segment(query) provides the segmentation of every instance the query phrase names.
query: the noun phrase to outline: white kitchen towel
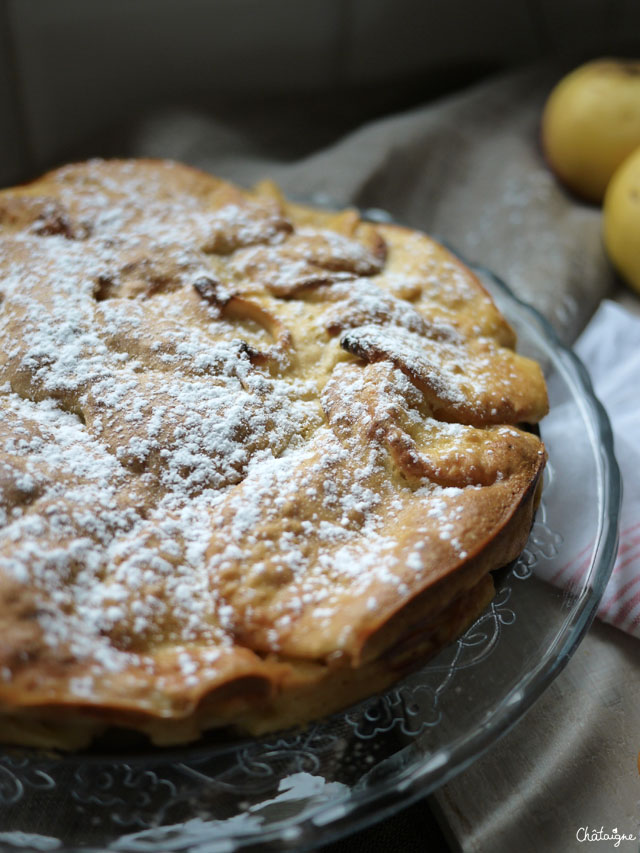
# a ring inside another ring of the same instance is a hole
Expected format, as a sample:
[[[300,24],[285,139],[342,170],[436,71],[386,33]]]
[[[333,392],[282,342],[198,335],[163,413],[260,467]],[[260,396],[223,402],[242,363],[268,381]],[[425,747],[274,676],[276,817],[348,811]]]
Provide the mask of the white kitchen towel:
[[[623,497],[620,521],[620,543],[614,569],[597,614],[603,620],[640,639],[640,319],[615,303],[605,299],[573,348],[589,370],[596,394],[606,409],[612,425],[616,455],[620,465],[623,483]],[[572,587],[587,569],[591,549],[589,545],[583,552],[578,552],[553,573],[546,572],[543,564],[537,574],[559,586]],[[543,423],[543,437],[557,429],[567,429],[564,412],[552,410]],[[575,461],[576,504],[573,508],[576,519],[581,517],[580,458]]]

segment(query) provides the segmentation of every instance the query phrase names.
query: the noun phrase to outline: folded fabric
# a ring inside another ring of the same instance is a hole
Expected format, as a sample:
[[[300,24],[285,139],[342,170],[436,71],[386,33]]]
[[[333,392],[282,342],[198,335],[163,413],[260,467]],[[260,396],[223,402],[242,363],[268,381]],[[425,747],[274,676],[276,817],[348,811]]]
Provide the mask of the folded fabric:
[[[606,409],[612,425],[616,455],[620,463],[623,481],[623,497],[620,521],[620,544],[613,572],[597,613],[599,618],[640,639],[640,396],[639,389],[640,365],[640,319],[615,303],[605,299],[575,345],[576,352],[588,367],[596,394]],[[590,546],[584,551],[578,551],[558,569],[550,573],[542,562],[536,569],[537,575],[561,587],[570,587],[583,576],[589,564]],[[543,427],[543,437],[557,429],[568,429],[566,414],[561,408],[548,414]],[[576,473],[576,504],[571,508],[575,518],[581,518],[579,479],[581,460],[577,458],[572,468]]]

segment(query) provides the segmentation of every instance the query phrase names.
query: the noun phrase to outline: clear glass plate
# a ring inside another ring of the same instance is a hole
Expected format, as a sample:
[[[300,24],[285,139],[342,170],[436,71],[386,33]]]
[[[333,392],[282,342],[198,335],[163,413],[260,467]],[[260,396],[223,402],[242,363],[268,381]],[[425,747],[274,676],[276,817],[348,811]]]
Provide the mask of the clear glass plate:
[[[307,849],[372,823],[433,790],[465,768],[518,720],[568,661],[590,624],[610,574],[616,553],[620,484],[608,419],[594,395],[586,372],[574,355],[560,344],[546,320],[516,298],[490,271],[474,268],[518,333],[520,351],[541,361],[549,383],[552,414],[540,425],[550,458],[541,505],[526,549],[511,572],[497,575],[498,594],[487,610],[457,642],[388,692],[303,730],[254,742],[201,743],[188,749],[116,756],[103,753],[59,759],[18,751],[0,753],[0,850],[32,850],[220,853],[244,848]],[[542,581],[566,568],[569,576],[579,553],[582,570],[563,588]]]

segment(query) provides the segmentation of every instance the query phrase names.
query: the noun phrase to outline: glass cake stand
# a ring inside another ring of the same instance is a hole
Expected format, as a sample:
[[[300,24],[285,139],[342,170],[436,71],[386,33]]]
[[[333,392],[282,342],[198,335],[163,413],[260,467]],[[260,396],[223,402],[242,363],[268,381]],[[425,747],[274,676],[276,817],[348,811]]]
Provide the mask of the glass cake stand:
[[[222,742],[212,738],[187,749],[111,755],[105,751],[60,758],[19,750],[0,750],[0,850],[117,851],[124,853],[178,852],[217,853],[246,849],[306,850],[374,822],[434,790],[470,764],[513,726],[566,664],[592,620],[610,574],[616,553],[620,484],[609,423],[592,390],[587,373],[574,355],[560,344],[549,324],[535,311],[520,301],[489,271],[473,267],[517,332],[520,351],[541,361],[548,381],[552,414],[540,424],[549,455],[542,502],[525,551],[510,572],[497,573],[497,596],[475,624],[458,640],[421,669],[383,694],[306,728],[256,741]],[[559,574],[570,579],[557,586],[548,581]]]

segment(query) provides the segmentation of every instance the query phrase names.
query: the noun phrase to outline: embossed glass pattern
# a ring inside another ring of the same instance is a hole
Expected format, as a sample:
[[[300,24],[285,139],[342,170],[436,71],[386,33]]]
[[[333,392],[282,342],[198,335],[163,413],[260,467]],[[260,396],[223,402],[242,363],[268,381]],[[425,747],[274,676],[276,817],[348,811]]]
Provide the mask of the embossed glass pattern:
[[[586,372],[573,355],[559,344],[551,328],[538,314],[517,300],[489,271],[475,269],[518,333],[520,350],[541,360],[548,378],[552,408],[562,406],[567,415],[567,429],[540,430],[551,455],[541,505],[525,551],[511,571],[497,574],[498,593],[487,610],[458,642],[388,692],[306,729],[253,742],[221,743],[218,738],[186,749],[119,755],[104,753],[60,758],[17,750],[0,752],[0,848],[5,850],[118,851],[137,853],[156,851],[227,851],[274,842],[278,849],[311,847],[372,822],[434,789],[463,769],[515,723],[567,662],[593,617],[612,568],[616,547],[620,484],[607,417],[593,395]],[[555,587],[536,577],[537,566],[556,571],[585,548],[584,570],[567,589]],[[578,442],[589,463],[580,471],[581,515],[572,512],[575,487],[571,465]]]

